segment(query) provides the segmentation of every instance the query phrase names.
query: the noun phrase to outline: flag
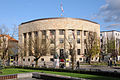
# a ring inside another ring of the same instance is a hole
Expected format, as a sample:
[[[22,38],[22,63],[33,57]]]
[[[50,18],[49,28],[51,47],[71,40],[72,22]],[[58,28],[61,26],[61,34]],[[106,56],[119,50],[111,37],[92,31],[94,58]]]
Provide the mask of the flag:
[[[61,9],[63,13],[64,11],[63,6],[61,2]]]

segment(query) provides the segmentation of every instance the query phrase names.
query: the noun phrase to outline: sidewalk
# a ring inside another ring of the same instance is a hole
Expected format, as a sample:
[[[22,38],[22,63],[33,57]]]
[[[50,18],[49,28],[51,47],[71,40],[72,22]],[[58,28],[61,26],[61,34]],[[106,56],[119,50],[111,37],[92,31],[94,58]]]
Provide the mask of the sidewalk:
[[[116,66],[111,67],[107,66],[104,66],[100,65],[102,66],[94,65],[80,65],[80,69],[87,70],[98,70],[108,72],[116,72],[120,73],[120,67]]]

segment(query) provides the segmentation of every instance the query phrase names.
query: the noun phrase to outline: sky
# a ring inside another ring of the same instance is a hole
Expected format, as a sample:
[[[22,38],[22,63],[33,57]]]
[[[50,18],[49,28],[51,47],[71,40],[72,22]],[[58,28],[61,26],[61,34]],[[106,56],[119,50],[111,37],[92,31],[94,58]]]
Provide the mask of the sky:
[[[0,26],[3,25],[7,26],[10,29],[14,27],[15,25],[17,26],[24,22],[30,21],[31,20],[43,18],[60,17],[61,13],[61,9],[60,7],[62,1],[64,11],[63,16],[64,17],[80,18],[90,20],[99,23],[101,27],[101,31],[116,30],[120,30],[119,28],[120,26],[120,4],[120,0],[0,0]]]

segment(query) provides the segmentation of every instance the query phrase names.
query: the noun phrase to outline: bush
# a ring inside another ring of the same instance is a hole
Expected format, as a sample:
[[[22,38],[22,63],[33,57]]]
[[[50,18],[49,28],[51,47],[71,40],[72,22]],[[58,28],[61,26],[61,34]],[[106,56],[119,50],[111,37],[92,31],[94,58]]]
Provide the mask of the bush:
[[[24,66],[13,66],[9,67],[5,67],[8,68],[19,68],[26,69],[39,70],[52,71],[58,72],[62,72],[75,73],[87,74],[98,75],[105,76],[116,77],[120,77],[119,75],[120,75],[120,73],[119,73],[116,71],[114,72],[102,71],[98,69],[94,69],[93,71],[93,69],[89,70],[84,69],[78,70],[65,69],[61,69],[49,68],[37,68]]]

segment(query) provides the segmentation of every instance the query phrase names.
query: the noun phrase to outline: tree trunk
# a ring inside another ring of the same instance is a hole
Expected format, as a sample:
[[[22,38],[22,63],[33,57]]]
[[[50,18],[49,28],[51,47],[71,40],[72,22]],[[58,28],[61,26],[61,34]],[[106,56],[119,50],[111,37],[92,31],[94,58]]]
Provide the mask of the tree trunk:
[[[35,67],[38,67],[38,59],[35,60],[36,64],[35,62]]]
[[[91,58],[89,56],[88,61],[88,63],[91,64]]]

